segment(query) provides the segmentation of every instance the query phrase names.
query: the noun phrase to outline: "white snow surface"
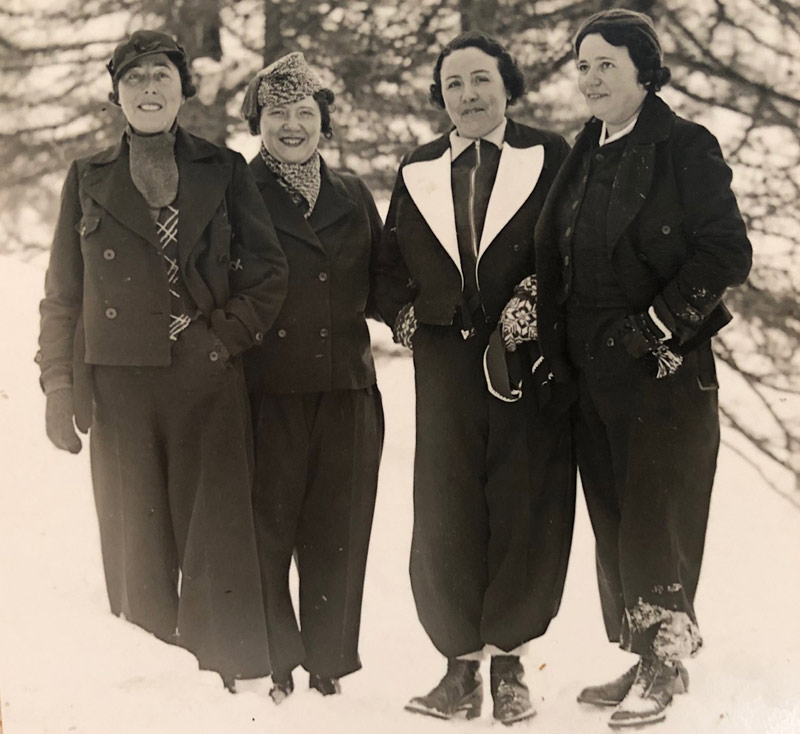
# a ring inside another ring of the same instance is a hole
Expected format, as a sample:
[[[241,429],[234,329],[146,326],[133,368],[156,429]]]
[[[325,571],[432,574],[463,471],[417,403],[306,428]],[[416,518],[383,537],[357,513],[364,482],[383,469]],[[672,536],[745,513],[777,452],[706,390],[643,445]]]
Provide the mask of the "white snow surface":
[[[269,680],[247,682],[235,696],[225,691],[217,674],[199,671],[194,657],[111,615],[107,607],[86,449],[77,457],[52,448],[44,435],[44,406],[34,361],[43,275],[42,267],[0,256],[1,341],[0,362],[0,696],[4,734],[198,734],[404,732],[434,733],[488,730],[492,725],[488,683],[482,718],[469,722],[444,722],[406,713],[402,707],[411,696],[424,693],[440,679],[445,665],[417,622],[407,571],[412,518],[411,474],[414,439],[413,375],[410,358],[378,359],[379,383],[385,403],[387,431],[366,584],[361,637],[362,670],[342,680],[342,696],[325,698],[308,690],[304,671],[296,671],[297,692],[277,708],[268,697]],[[657,734],[793,734],[800,731],[800,510],[767,486],[754,468],[723,446],[714,494],[697,609],[706,645],[688,665],[691,677],[689,694],[677,697],[664,722],[651,727]],[[606,732],[610,711],[581,706],[574,699],[582,686],[614,678],[632,664],[633,658],[605,641],[595,580],[592,534],[581,499],[562,609],[545,636],[532,642],[524,661],[538,715],[514,730],[556,734]],[[373,335],[388,345],[388,329],[376,324]]]

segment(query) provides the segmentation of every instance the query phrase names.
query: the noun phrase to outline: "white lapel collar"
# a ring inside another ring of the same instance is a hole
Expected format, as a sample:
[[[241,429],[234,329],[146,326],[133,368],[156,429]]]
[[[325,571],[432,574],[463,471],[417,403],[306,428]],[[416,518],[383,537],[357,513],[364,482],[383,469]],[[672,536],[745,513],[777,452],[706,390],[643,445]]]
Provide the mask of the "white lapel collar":
[[[515,148],[504,142],[501,151],[497,174],[488,204],[486,217],[479,246],[479,258],[528,198],[538,182],[544,164],[544,146],[537,145],[525,148]]]
[[[451,154],[449,145],[439,158],[407,164],[403,169],[403,180],[412,199],[435,236],[461,272],[452,193],[451,174]]]

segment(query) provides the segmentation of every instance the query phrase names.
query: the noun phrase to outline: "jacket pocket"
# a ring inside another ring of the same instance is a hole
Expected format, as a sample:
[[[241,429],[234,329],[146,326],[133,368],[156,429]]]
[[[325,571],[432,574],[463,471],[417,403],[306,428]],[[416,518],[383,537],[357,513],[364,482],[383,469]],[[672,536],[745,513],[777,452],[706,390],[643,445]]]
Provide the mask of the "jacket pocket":
[[[711,391],[718,390],[719,385],[716,370],[715,362],[710,342],[707,342],[699,347],[695,352],[697,361],[697,379],[700,390],[705,391]]]

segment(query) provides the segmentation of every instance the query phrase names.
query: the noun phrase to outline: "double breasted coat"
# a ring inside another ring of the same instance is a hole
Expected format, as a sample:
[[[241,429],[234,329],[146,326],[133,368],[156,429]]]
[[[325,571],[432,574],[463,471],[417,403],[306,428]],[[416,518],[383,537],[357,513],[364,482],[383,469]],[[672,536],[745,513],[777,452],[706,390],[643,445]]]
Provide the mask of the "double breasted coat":
[[[241,155],[177,129],[174,151],[179,174],[178,193],[177,263],[192,322],[173,342],[169,339],[170,291],[155,220],[131,178],[128,141],[73,163],[66,178],[41,306],[40,365],[44,392],[72,387],[78,426],[91,432],[92,474],[108,594],[112,612],[194,652],[202,667],[219,671],[227,681],[267,674],[269,667],[251,502],[252,458],[250,415],[240,353],[262,340],[281,306],[287,285],[287,263],[257,188]]]
[[[516,284],[536,269],[533,230],[549,187],[569,148],[562,137],[508,120],[477,253],[476,282],[485,315],[469,337],[464,288],[452,186],[450,138],[446,135],[419,148],[402,161],[390,204],[378,266],[377,299],[383,318],[391,325],[403,305],[412,301],[419,325],[413,339],[417,413],[414,482],[414,526],[410,566],[412,586],[420,620],[437,648],[448,657],[474,652],[489,644],[508,651],[543,633],[559,607],[572,532],[574,479],[567,413],[546,422],[541,416],[533,389],[527,389],[519,403],[504,403],[489,394],[483,372],[483,356],[491,333]]]
[[[618,141],[598,148],[601,121],[590,119],[555,180],[536,228],[539,294],[538,313],[540,345],[558,379],[576,381],[575,438],[579,469],[596,538],[599,587],[608,638],[635,652],[673,660],[696,653],[702,642],[693,605],[700,569],[719,440],[716,373],[709,338],[731,319],[721,300],[726,288],[743,283],[751,265],[751,246],[730,184],[732,176],[714,136],[701,126],[678,117],[658,96],[647,96],[632,132]],[[627,352],[620,337],[624,317],[651,309],[673,330],[668,346],[684,358],[676,373],[658,378],[655,360],[650,354],[635,360]],[[580,218],[583,233],[595,228],[593,263],[600,262],[613,283],[614,306],[583,302],[573,293],[574,275],[587,251],[573,248],[573,236]],[[580,192],[598,169],[619,154],[606,212],[590,208]]]
[[[283,678],[300,663],[311,673],[336,679],[361,668],[358,650],[362,598],[383,437],[383,415],[371,350],[366,317],[375,317],[374,296],[375,262],[383,225],[367,186],[356,175],[332,170],[321,160],[321,184],[316,204],[306,219],[259,155],[249,164],[274,223],[289,264],[289,287],[287,297],[273,327],[260,346],[245,356],[251,400],[258,408],[255,427],[257,474],[253,497],[271,658],[276,677]],[[298,615],[293,608],[288,575],[293,552],[296,558],[301,588]]]

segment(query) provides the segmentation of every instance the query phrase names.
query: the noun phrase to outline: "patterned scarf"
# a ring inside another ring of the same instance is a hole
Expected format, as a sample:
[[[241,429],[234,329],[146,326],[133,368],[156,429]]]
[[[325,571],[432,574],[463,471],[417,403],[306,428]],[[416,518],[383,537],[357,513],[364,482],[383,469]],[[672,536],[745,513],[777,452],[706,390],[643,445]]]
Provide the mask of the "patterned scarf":
[[[174,201],[177,195],[178,181],[178,171],[174,149],[177,124],[169,130],[159,134],[143,136],[135,133],[128,124],[126,131],[130,152],[129,164],[131,177],[135,186],[151,209],[161,209]]]
[[[279,183],[287,192],[296,206],[300,208],[305,218],[310,216],[314,208],[319,192],[321,184],[320,156],[316,149],[309,159],[302,163],[284,163],[271,154],[262,143],[260,153],[268,169],[276,176]]]

